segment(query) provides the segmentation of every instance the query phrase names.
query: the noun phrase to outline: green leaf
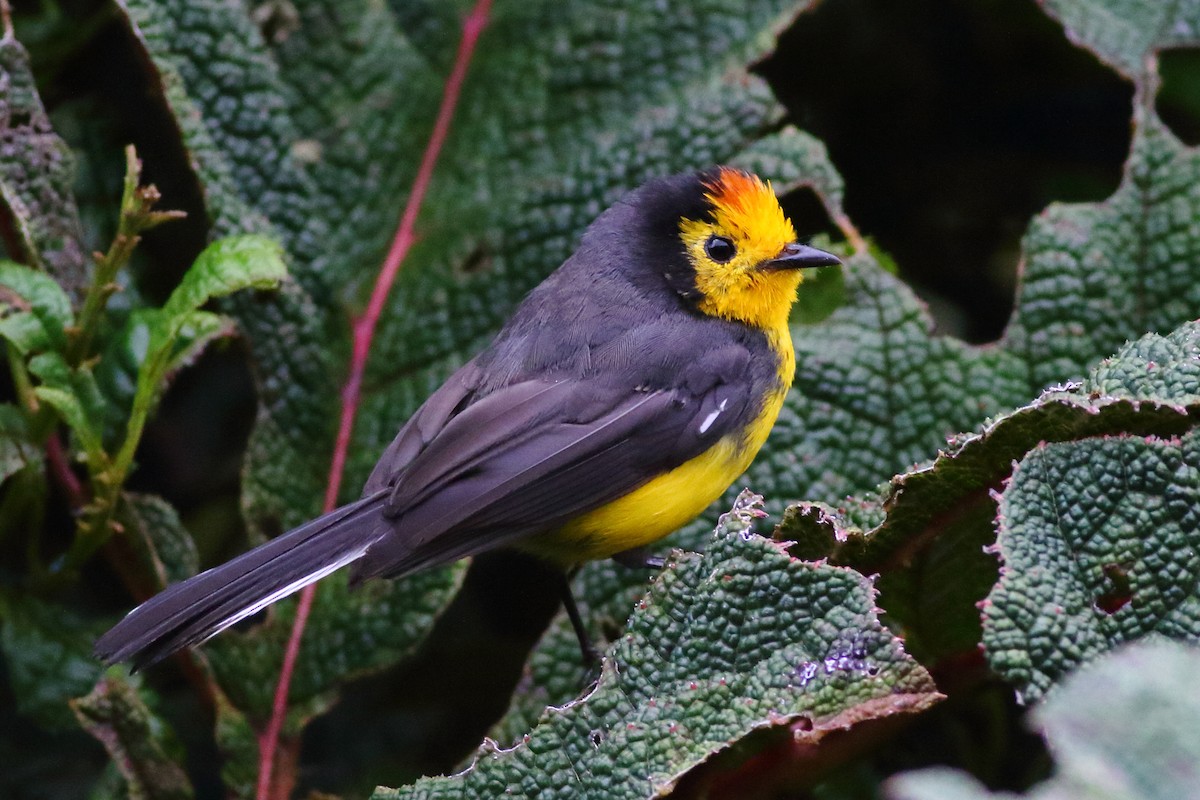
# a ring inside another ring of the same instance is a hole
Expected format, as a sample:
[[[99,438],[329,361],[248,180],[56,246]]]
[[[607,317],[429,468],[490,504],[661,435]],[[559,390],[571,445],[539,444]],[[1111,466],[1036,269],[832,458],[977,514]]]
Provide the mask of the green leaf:
[[[999,347],[971,347],[952,339],[931,335],[932,321],[910,291],[862,256],[846,264],[847,303],[821,325],[796,328],[797,374],[788,402],[765,450],[747,475],[749,483],[776,502],[801,498],[835,504],[927,459],[945,447],[947,435],[976,428],[985,418],[1024,404],[1048,386],[1082,378],[1091,365],[1147,331],[1166,332],[1200,315],[1200,285],[1194,265],[1200,262],[1200,240],[1180,221],[1200,217],[1200,158],[1195,151],[1180,144],[1151,112],[1138,113],[1131,157],[1120,189],[1103,204],[1054,205],[1033,221],[1024,243],[1026,261],[1014,319]]]
[[[287,276],[281,245],[268,237],[256,235],[226,237],[214,242],[201,253],[161,309],[165,324],[175,329],[195,321],[193,313],[209,301],[246,289],[273,289]]]
[[[1065,391],[1049,391],[1033,402],[988,422],[977,434],[959,437],[930,464],[895,477],[881,497],[846,501],[836,507],[807,501],[790,509],[776,535],[799,543],[792,552],[804,558],[826,558],[868,572],[884,573],[879,584],[887,610],[906,625],[909,648],[930,659],[974,648],[980,637],[979,618],[974,606],[996,582],[996,565],[981,549],[992,542],[996,507],[990,491],[1001,486],[1015,461],[1044,441],[1071,441],[1104,434],[1170,435],[1188,430],[1200,416],[1200,324],[1190,322],[1167,336],[1147,335],[1097,366],[1088,380]]]
[[[71,706],[81,726],[102,743],[125,780],[128,797],[144,800],[185,800],[193,796],[192,788],[181,763],[182,752],[171,731],[162,720],[154,715],[140,696],[136,687],[123,677],[110,673],[103,678],[88,695],[71,701]]]
[[[1200,667],[1200,649],[1174,642],[1154,640],[1127,646],[1068,677],[1064,684],[1033,711],[1034,726],[1046,737],[1056,758],[1055,776],[1032,789],[1026,796],[1043,800],[1106,800],[1110,798],[1140,798],[1144,800],[1173,800],[1193,795],[1200,782],[1200,737],[1195,721],[1200,715],[1200,692],[1196,692],[1195,677]],[[942,768],[902,774],[888,781],[885,793],[889,800],[977,800],[1017,797],[1009,793],[990,793],[966,774]]]
[[[175,508],[158,496],[126,492],[120,510],[120,517],[124,530],[124,540],[128,542],[138,563],[138,570],[141,575],[153,576],[152,589],[158,591],[171,584],[185,579],[199,572],[199,559],[192,536],[184,527]]]
[[[73,316],[70,301],[53,278],[36,270],[8,261],[0,260],[0,336],[8,340],[21,354],[31,354],[53,350],[64,351],[67,345],[65,329],[73,323]]]
[[[222,323],[216,315],[199,311],[199,307],[211,300],[250,288],[274,288],[287,276],[282,251],[276,242],[264,236],[246,235],[225,238],[211,244],[201,253],[158,313],[144,314],[140,319],[146,322],[149,335],[145,353],[138,366],[136,384],[124,440],[114,462],[114,483],[123,482],[129,470],[145,424],[165,386],[169,373],[197,353],[202,346],[220,331]],[[141,344],[137,339],[132,339],[135,348]]]
[[[233,335],[235,328],[234,322],[227,317],[209,311],[194,311],[181,316],[178,322],[175,341],[167,365],[166,376],[168,380],[179,370],[191,364],[210,343],[217,339]]]
[[[222,757],[221,776],[230,796],[239,800],[249,800],[256,797],[255,793],[259,766],[258,759],[260,747],[258,733],[243,714],[226,697],[218,696],[216,702],[215,740]]]
[[[940,699],[929,675],[903,652],[900,642],[876,620],[871,585],[854,571],[792,560],[779,546],[749,531],[754,505],[747,499],[710,539],[704,555],[675,551],[633,614],[624,635],[605,657],[599,682],[574,703],[544,710],[533,729],[510,749],[486,742],[470,768],[452,777],[423,779],[406,789],[377,791],[375,797],[417,798],[573,795],[639,799],[664,795],[693,769],[755,731],[776,729],[797,742],[816,743],[828,732],[864,722],[922,710]]]
[[[1036,700],[1069,671],[1128,640],[1156,634],[1200,643],[1200,526],[1196,517],[1200,502],[1200,437],[1193,431],[1178,439],[1134,436],[1111,437],[1039,446],[1020,462],[1000,500],[996,548],[1002,562],[1000,580],[983,605],[983,641],[992,669],[1012,683],[1025,700]]]
[[[1024,360],[1032,388],[1081,379],[1091,362],[1149,331],[1164,333],[1200,315],[1200,281],[1196,280],[1196,264],[1200,262],[1200,237],[1189,222],[1200,215],[1200,153],[1178,141],[1150,108],[1135,104],[1133,145],[1120,188],[1102,204],[1053,205],[1033,221],[1024,241],[1026,264],[1014,315],[1001,345]]]
[[[772,499],[774,509],[791,499],[813,499],[834,503],[852,493],[863,491],[937,452],[951,432],[970,429],[983,419],[1020,403],[1029,393],[1020,360],[1000,349],[972,347],[952,338],[932,335],[932,321],[913,293],[868,256],[856,256],[845,267],[846,303],[819,326],[794,328],[797,362],[796,377],[788,401],[765,449],[747,474],[745,481]]]
[[[810,558],[835,549],[839,561],[863,570],[893,572],[880,583],[883,605],[911,626],[924,616],[923,632],[910,628],[910,647],[925,658],[975,646],[979,623],[971,607],[995,578],[979,548],[991,541],[988,495],[1009,471],[1008,464],[1038,442],[1111,432],[1173,433],[1187,425],[1171,408],[1155,407],[1149,416],[1127,414],[1137,403],[1118,403],[1094,418],[1074,401],[1051,394],[1031,405],[1027,401],[1048,387],[1080,379],[1101,358],[1147,331],[1165,332],[1200,316],[1200,239],[1187,221],[1200,216],[1200,154],[1177,141],[1148,106],[1137,104],[1131,153],[1120,188],[1102,204],[1054,205],[1034,220],[1024,240],[1025,262],[1013,319],[998,347],[976,348],[928,334],[931,321],[910,293],[860,259],[846,265],[847,302],[822,325],[796,329],[797,378],[775,431],[744,480],[778,502],[794,497],[827,504],[813,507],[812,518],[841,519],[833,528],[809,527],[797,534]],[[1005,408],[1019,408],[1013,419],[979,425]],[[883,499],[870,496],[871,488],[897,473]],[[848,519],[856,515],[875,518],[861,527]],[[981,430],[966,443],[955,431]],[[844,529],[845,545],[834,541],[835,528]]]
[[[65,142],[55,134],[37,92],[27,53],[8,30],[0,38],[0,127],[4,132],[4,146],[0,153],[0,204],[3,212],[12,220],[21,259],[54,276],[69,293],[80,295],[86,282],[87,265],[82,240],[82,231],[72,188],[74,172],[71,152]]]
[[[1150,83],[1152,78],[1148,55],[1169,48],[1194,46],[1200,39],[1200,14],[1193,0],[1171,3],[1140,2],[1136,0],[1047,0],[1042,4],[1046,12],[1060,21],[1071,39],[1085,47],[1128,78],[1140,84]]]
[[[47,603],[27,595],[0,595],[0,647],[3,651],[7,676],[18,711],[35,719],[43,726],[61,728],[74,725],[67,700],[89,692],[103,668],[92,655],[92,643],[101,630],[96,624],[83,620],[71,609],[63,605]]]
[[[39,399],[54,407],[69,427],[95,469],[102,467],[106,457],[103,442],[105,423],[111,410],[99,390],[90,368],[86,366],[72,369],[60,353],[52,352],[34,357],[29,363],[30,372],[42,382],[34,391]]]
[[[1038,399],[988,421],[975,433],[955,437],[933,462],[894,478],[881,502],[889,513],[871,531],[857,534],[844,524],[833,548],[814,557],[831,556],[840,562],[853,563],[867,570],[879,570],[887,561],[902,557],[900,551],[934,521],[961,507],[965,497],[997,485],[1009,472],[1012,464],[1041,441],[1064,441],[1111,433],[1135,432],[1147,435],[1181,433],[1193,425],[1200,406],[1200,323],[1186,323],[1165,337],[1150,333],[1096,366],[1086,381],[1043,393]]]

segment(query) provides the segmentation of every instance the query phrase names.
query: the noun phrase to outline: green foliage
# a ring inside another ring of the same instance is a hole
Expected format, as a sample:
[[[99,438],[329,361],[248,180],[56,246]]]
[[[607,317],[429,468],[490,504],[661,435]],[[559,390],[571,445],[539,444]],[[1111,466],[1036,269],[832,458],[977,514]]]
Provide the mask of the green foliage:
[[[586,686],[571,628],[557,616],[529,656],[522,681],[466,771],[376,793],[382,797],[590,794],[635,798],[724,786],[807,787],[854,752],[871,791],[898,762],[900,720],[923,719],[941,696],[972,682],[975,656],[1027,703],[1059,754],[1059,773],[1035,795],[1081,797],[1105,780],[1135,796],[1182,796],[1189,784],[1146,780],[1168,758],[1196,761],[1186,677],[1196,653],[1176,642],[1106,653],[1142,637],[1197,643],[1196,425],[1200,396],[1200,154],[1167,129],[1154,109],[1159,51],[1199,43],[1200,6],[1088,0],[1041,3],[1072,40],[1133,82],[1132,143],[1119,188],[1103,202],[1052,206],[1029,222],[1013,319],[997,344],[976,347],[936,331],[932,316],[883,249],[859,235],[843,205],[847,190],[823,142],[793,126],[753,66],[809,2],[790,0],[572,2],[497,0],[469,66],[462,96],[372,349],[342,496],[350,499],[396,428],[453,369],[487,340],[526,291],[569,255],[585,225],[606,206],[648,177],[726,161],[759,172],[786,196],[815,195],[846,264],[808,280],[793,319],[798,375],[776,429],[750,471],[708,514],[661,545],[674,548],[661,575],[593,563],[572,579],[584,619],[606,651],[596,684]],[[458,43],[466,2],[229,3],[218,0],[122,0],[62,39],[70,49],[111,23],[131,65],[122,66],[166,143],[155,165],[190,206],[190,246],[138,247],[143,233],[168,220],[130,152],[124,185],[87,201],[89,214],[120,201],[110,248],[86,271],[81,242],[110,236],[78,221],[82,198],[117,162],[91,139],[70,149],[55,131],[35,86],[56,87],[53,57],[41,77],[6,23],[0,45],[0,207],[9,261],[0,261],[0,330],[14,393],[0,408],[0,546],[20,557],[0,571],[0,659],[21,720],[57,735],[76,723],[100,742],[117,768],[94,789],[161,798],[193,795],[169,724],[179,709],[92,661],[89,642],[117,607],[89,602],[94,585],[115,573],[132,602],[202,567],[189,510],[128,487],[166,386],[216,340],[239,334],[258,397],[237,499],[252,541],[313,516],[324,490],[353,329],[411,191]],[[290,685],[276,796],[302,773],[300,739],[314,717],[336,706],[351,678],[390,669],[403,678],[464,585],[465,564],[350,592],[342,576],[322,582]],[[286,602],[257,624],[226,633],[178,664],[192,694],[211,707],[215,742],[228,795],[253,794],[261,739],[296,610]],[[895,797],[984,796],[964,773],[914,774],[888,785]],[[751,485],[781,521],[773,543],[749,530],[761,513],[739,490]],[[194,263],[159,294],[139,286],[161,278],[165,260]],[[51,42],[68,21],[47,6],[37,40]],[[1089,726],[1128,734],[1131,746],[1082,740]],[[768,762],[785,764],[777,786],[761,776]],[[1175,748],[1155,762],[1154,738]],[[400,727],[381,706],[373,723]],[[76,157],[87,180],[72,182]]]
[[[745,493],[706,544],[704,555],[675,551],[636,607],[620,640],[607,652],[598,682],[576,701],[543,710],[533,727],[510,749],[486,742],[469,769],[452,777],[423,779],[407,789],[376,792],[375,798],[467,798],[505,796],[592,796],[642,798],[666,795],[689,770],[757,729],[786,725],[796,743],[817,742],[831,731],[872,720],[918,712],[940,699],[932,680],[876,618],[870,582],[851,570],[797,561],[772,542],[750,531],[761,498]]]
[[[5,77],[4,88],[0,95],[0,126],[3,130],[4,147],[0,152],[0,203],[9,210],[21,257],[57,278],[69,294],[80,292],[86,281],[85,258],[82,242],[82,231],[72,190],[72,155],[67,145],[54,131],[36,89],[27,53],[6,25],[0,37],[0,73]]]
[[[4,623],[0,631],[0,646],[3,650],[10,684],[19,710],[48,726],[63,727],[72,720],[66,701],[87,693],[101,674],[102,666],[91,656],[91,644],[103,629],[93,620],[85,620],[73,611],[26,596],[10,595],[0,599],[0,617]]]
[[[1154,639],[1124,647],[1075,672],[1032,714],[1034,726],[1045,734],[1056,756],[1055,776],[1023,795],[1041,800],[1085,800],[1107,798],[1137,798],[1171,800],[1192,795],[1200,782],[1200,742],[1194,721],[1200,712],[1200,696],[1195,689],[1195,675],[1200,666],[1200,648]],[[966,774],[943,769],[902,774],[888,783],[886,795],[890,800],[979,800],[1016,795],[991,793]]]
[[[147,800],[189,800],[193,795],[192,788],[178,759],[180,749],[168,729],[164,729],[139,695],[137,688],[126,679],[110,675],[100,680],[90,693],[71,702],[71,707],[80,724],[102,743],[123,777],[129,797]]]
[[[1196,518],[1200,488],[1200,448],[1194,431],[1178,439],[1123,436],[1039,446],[1019,463],[1000,501],[997,549],[1003,564],[1000,580],[985,602],[983,643],[993,668],[1030,701],[1039,698],[1067,672],[1124,642],[1156,633],[1193,642],[1200,641],[1200,598],[1196,597],[1200,567],[1200,530]]]
[[[895,477],[881,497],[846,503],[837,509],[822,503],[805,502],[790,508],[778,534],[797,543],[797,553],[810,558],[827,558],[868,571],[886,573],[881,584],[889,611],[909,628],[908,645],[926,657],[943,657],[974,646],[980,639],[980,620],[974,608],[996,581],[996,562],[980,550],[994,538],[995,502],[989,491],[1007,479],[1014,461],[1046,441],[1075,441],[1108,434],[1168,435],[1188,430],[1200,414],[1200,377],[1196,357],[1200,350],[1200,327],[1190,322],[1164,338],[1152,333],[1098,365],[1087,380],[1068,389],[1049,390],[1029,404],[987,422],[978,433],[959,438],[930,464]]]

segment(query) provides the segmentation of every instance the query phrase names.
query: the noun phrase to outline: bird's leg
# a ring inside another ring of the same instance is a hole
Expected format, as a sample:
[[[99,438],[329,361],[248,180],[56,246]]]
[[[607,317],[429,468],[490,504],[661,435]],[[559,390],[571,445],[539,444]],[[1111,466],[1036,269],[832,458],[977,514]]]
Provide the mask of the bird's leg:
[[[616,553],[612,557],[613,561],[624,567],[632,569],[644,568],[649,569],[661,569],[665,561],[664,557],[651,555],[648,548],[638,547]]]
[[[586,630],[571,590],[570,580],[574,572],[563,574],[560,589],[563,605],[577,637],[585,667],[597,664],[601,656],[592,643]]]

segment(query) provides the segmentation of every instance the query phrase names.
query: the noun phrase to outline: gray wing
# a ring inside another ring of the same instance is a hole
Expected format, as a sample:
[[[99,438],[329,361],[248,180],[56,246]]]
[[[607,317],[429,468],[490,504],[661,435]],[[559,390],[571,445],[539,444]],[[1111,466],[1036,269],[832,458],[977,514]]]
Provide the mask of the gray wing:
[[[378,575],[395,576],[505,545],[521,537],[556,528],[574,516],[600,506],[702,453],[745,419],[752,401],[750,387],[714,381],[700,393],[684,388],[636,392],[620,387],[607,387],[598,380],[524,381],[489,394],[453,415],[409,463],[393,473],[383,515],[392,520],[393,531],[375,543],[355,566],[354,580]]]

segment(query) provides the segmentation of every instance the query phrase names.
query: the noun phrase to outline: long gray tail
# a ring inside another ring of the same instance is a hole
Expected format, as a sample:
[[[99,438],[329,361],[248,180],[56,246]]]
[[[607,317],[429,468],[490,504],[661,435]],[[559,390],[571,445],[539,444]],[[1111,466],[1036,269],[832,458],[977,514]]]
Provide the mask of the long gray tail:
[[[129,660],[135,670],[155,663],[180,649],[203,641],[269,605],[363,556],[372,543],[390,530],[379,514],[385,493],[378,493],[324,515],[280,536],[228,562],[171,586],[136,608],[95,643],[95,654],[107,663]]]

